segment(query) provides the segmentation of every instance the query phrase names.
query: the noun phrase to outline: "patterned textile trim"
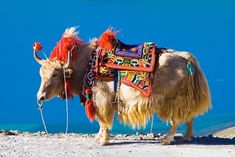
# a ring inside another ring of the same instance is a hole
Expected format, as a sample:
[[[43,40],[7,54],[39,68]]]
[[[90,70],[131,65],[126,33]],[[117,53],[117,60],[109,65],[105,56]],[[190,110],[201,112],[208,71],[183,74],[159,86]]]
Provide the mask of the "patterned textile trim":
[[[95,75],[94,72],[96,61],[97,55],[96,51],[93,51],[92,55],[91,56],[88,64],[86,68],[86,72],[85,76],[83,80],[82,90],[82,94],[85,95],[85,90],[92,87],[94,84]]]
[[[120,72],[121,82],[138,90],[145,96],[148,97],[151,95],[152,91],[152,86],[151,82],[152,78],[152,73],[147,72],[129,71],[123,71],[121,70]]]
[[[83,80],[82,91],[81,101],[84,105],[85,103],[85,111],[88,118],[91,122],[94,121],[95,117],[96,110],[93,103],[92,98],[92,91],[91,89],[94,84],[94,71],[96,59],[97,55],[96,56],[96,51],[93,51],[88,64],[86,68],[86,72]]]
[[[152,76],[153,74],[149,72],[130,71],[128,70],[119,70],[121,79],[121,83],[123,83],[134,88],[138,90],[145,96],[150,96],[152,91],[152,83],[151,85]],[[108,81],[113,81],[114,79],[114,70],[109,68],[102,67],[99,69],[105,69],[107,70],[102,70],[102,72],[99,71],[98,68],[96,68],[95,73],[95,79],[99,80]]]

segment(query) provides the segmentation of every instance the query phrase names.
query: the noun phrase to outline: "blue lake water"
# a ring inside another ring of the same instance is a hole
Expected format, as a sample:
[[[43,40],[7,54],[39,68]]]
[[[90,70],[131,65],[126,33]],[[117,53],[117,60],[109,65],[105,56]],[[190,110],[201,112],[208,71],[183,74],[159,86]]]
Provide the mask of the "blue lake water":
[[[235,125],[235,114],[228,114],[224,115],[216,115],[207,116],[203,117],[203,116],[199,117],[194,120],[194,135],[207,135],[214,132],[225,128],[230,127]],[[149,133],[151,129],[151,119],[145,128],[136,129],[132,129],[132,128],[126,125],[124,125],[118,122],[117,118],[116,118],[113,126],[111,132],[113,134],[134,134],[137,132],[145,133]],[[13,130],[17,130],[31,132],[44,131],[44,129],[42,123],[38,123],[40,124],[0,124],[0,129]],[[80,133],[97,133],[99,129],[99,126],[97,122],[92,122],[94,123],[85,123],[69,124],[69,131],[67,132]],[[169,128],[169,123],[161,121],[155,115],[154,120],[152,132],[155,133],[166,133]],[[46,125],[49,133],[60,133],[65,131],[65,124],[54,124],[50,123]],[[185,129],[185,125],[180,125],[178,128],[178,132],[184,133]]]

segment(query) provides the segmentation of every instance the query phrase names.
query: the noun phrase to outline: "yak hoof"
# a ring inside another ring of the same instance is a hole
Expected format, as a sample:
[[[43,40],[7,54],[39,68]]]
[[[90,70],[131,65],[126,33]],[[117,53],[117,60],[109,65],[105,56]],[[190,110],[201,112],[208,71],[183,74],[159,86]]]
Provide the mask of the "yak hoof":
[[[104,146],[109,144],[109,140],[104,140],[100,139],[98,143],[100,146]]]
[[[191,142],[192,138],[191,136],[184,136],[183,139],[184,142]]]
[[[168,145],[173,144],[175,140],[173,139],[175,138],[173,138],[166,137],[162,139],[161,142],[163,145]]]
[[[98,134],[96,135],[95,136],[95,140],[98,141],[100,140],[101,136],[102,135]]]

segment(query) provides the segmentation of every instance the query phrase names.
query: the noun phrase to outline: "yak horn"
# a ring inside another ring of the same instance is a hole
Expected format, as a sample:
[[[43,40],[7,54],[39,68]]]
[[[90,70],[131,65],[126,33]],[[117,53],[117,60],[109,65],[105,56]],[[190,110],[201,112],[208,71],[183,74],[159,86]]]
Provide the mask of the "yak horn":
[[[39,57],[37,53],[39,51],[35,50],[34,51],[34,57],[37,63],[38,62],[41,66],[43,64],[44,60],[43,60]]]
[[[72,53],[73,49],[77,46],[73,46],[71,49],[71,50],[68,51],[68,57],[67,62],[64,66],[64,68],[71,68],[72,64]]]

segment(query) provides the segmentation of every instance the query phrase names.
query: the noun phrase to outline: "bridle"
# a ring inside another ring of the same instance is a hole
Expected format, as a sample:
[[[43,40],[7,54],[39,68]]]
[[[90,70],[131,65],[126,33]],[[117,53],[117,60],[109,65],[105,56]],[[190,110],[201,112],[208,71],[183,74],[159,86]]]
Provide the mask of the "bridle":
[[[65,98],[66,104],[66,123],[65,134],[67,134],[69,125],[68,120],[69,122],[68,109],[68,99],[67,88],[65,84],[66,80],[65,71],[63,67],[63,71],[64,87]],[[48,134],[48,132],[45,121],[43,111],[44,108],[42,107],[44,107],[43,104],[44,101],[40,100],[37,101],[38,106],[38,110],[40,110],[40,114],[42,121],[45,133]]]
[[[68,105],[69,105],[68,102],[68,93],[67,89],[66,82],[67,79],[71,79],[71,76],[67,77],[66,76],[66,69],[67,68],[63,67],[63,76],[64,86],[64,90],[63,92],[62,90],[62,94],[64,92],[65,95],[66,107],[66,123],[65,134],[67,134],[69,126],[69,120]],[[45,101],[40,100],[38,101],[37,102],[38,106],[38,110],[40,110],[40,114],[44,129],[45,133],[48,134],[48,132],[44,117],[43,110],[43,106],[44,108],[43,103]],[[76,48],[76,45],[75,45],[70,49],[71,52],[71,56],[72,54],[72,50],[73,52],[74,48]],[[46,56],[44,52],[43,52],[45,56]],[[62,95],[61,93],[61,98],[62,96]]]
[[[68,108],[68,98],[67,89],[65,84],[66,80],[65,71],[63,67],[63,71],[64,85],[65,98],[66,104],[65,102],[66,106],[66,123],[65,134],[67,134],[69,125],[69,121]],[[43,109],[44,106],[43,105],[44,101],[40,100],[37,101],[38,106],[38,110],[40,110],[40,114],[44,129],[45,133],[48,134],[48,132],[44,117],[43,111],[44,107]]]

